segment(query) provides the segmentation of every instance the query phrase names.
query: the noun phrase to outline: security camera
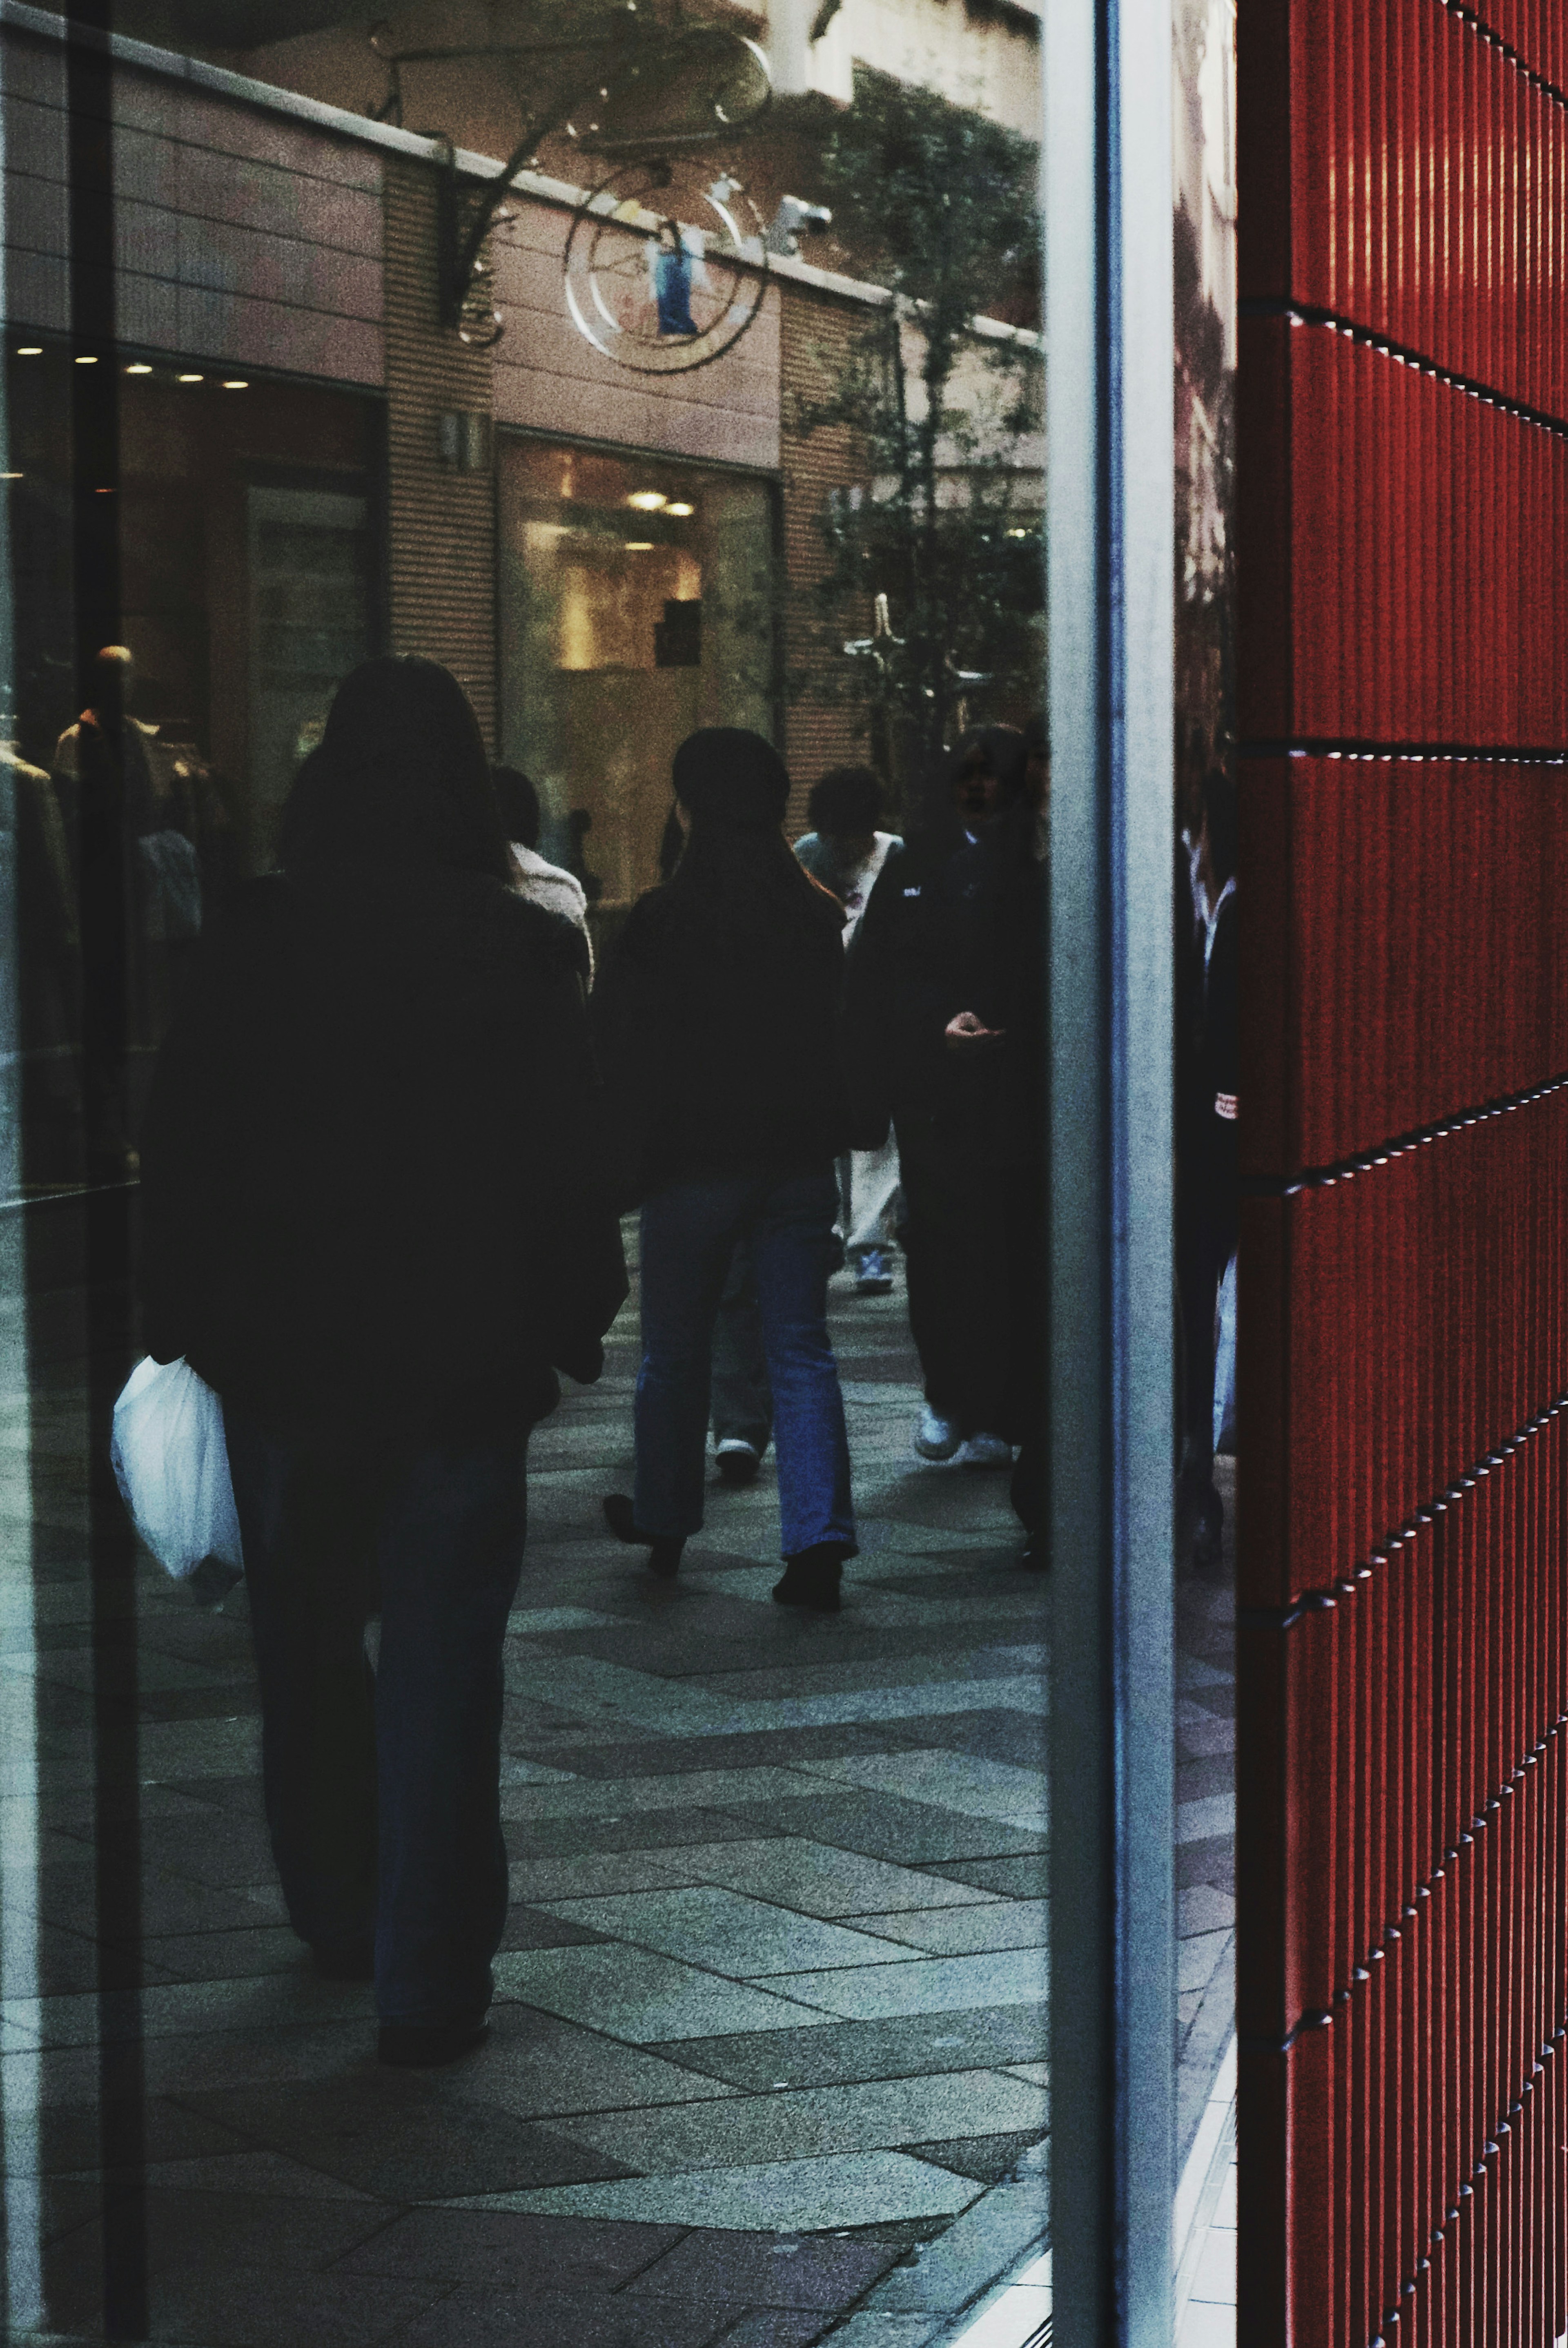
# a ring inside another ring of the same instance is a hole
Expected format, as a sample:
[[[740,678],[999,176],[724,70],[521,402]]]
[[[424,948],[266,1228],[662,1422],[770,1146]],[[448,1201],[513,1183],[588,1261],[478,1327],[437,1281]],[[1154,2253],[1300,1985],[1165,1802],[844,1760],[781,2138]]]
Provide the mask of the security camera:
[[[775,254],[794,257],[799,253],[801,237],[805,234],[820,233],[831,226],[833,215],[827,207],[811,203],[792,195],[784,195],[765,236],[766,251]]]

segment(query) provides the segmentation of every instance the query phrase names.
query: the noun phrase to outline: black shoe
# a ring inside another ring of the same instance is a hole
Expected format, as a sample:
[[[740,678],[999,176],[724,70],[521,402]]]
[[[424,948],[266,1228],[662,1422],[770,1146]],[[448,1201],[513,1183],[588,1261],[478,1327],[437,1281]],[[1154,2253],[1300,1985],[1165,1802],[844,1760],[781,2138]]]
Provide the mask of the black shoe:
[[[311,1946],[314,1970],[323,1978],[337,1981],[372,1981],[374,1976],[374,1943],[373,1935],[366,1933],[313,1942]]]
[[[719,1444],[716,1453],[716,1468],[719,1479],[725,1486],[735,1488],[749,1486],[755,1481],[760,1467],[760,1455],[755,1447],[749,1442],[739,1438],[728,1438]]]
[[[826,1613],[839,1612],[843,1562],[847,1553],[842,1543],[819,1543],[785,1560],[785,1573],[771,1592],[775,1603]]]
[[[397,2067],[433,2067],[450,2063],[478,2045],[488,2034],[488,2021],[430,2026],[383,2023],[379,2029],[377,2052],[380,2062]]]
[[[632,1501],[625,1495],[614,1494],[606,1497],[601,1505],[606,1523],[616,1539],[626,1545],[645,1547],[650,1552],[650,1569],[658,1578],[673,1579],[678,1570],[684,1544],[683,1537],[657,1537],[644,1533],[635,1524]]]

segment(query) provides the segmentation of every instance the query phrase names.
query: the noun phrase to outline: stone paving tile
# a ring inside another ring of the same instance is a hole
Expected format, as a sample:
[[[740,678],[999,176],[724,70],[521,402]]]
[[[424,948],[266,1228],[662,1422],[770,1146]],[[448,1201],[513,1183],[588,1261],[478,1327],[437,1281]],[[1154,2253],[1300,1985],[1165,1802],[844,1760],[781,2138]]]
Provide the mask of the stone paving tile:
[[[1046,1944],[1046,1902],[1041,1900],[994,1902],[986,1906],[936,1910],[871,1918],[847,1920],[935,1955],[960,1955],[1008,1949],[1043,1948]]]
[[[897,2219],[948,2217],[968,2207],[980,2189],[975,2183],[894,2152],[874,2151],[725,2168],[711,2168],[490,2197],[457,2206],[503,2207],[518,2210],[754,2230],[763,2233],[829,2230]]]
[[[737,1801],[728,1812],[750,1837],[765,1828],[784,1834],[797,1834],[897,1864],[914,1865],[1026,1855],[1044,1850],[1043,1834],[887,1794],[838,1792],[827,1781],[811,1799],[777,1801],[753,1809]]]
[[[1039,2127],[1020,2131],[975,2136],[968,2138],[905,2147],[913,2156],[971,2178],[987,2187],[998,2186],[1011,2174],[1021,2157],[1038,2139]]]
[[[763,1985],[847,2019],[867,2019],[962,2010],[985,2003],[1013,2004],[1045,1996],[1044,1952],[1033,1950],[948,1958],[915,1959],[899,1963],[770,1976]]]
[[[757,1824],[720,1811],[695,1807],[634,1810],[630,1804],[625,1812],[606,1816],[536,1818],[509,1821],[505,1833],[513,1874],[537,1858],[548,1859],[605,1853],[657,1853],[661,1846],[724,1839],[750,1839],[757,1831]]]
[[[800,2003],[681,1963],[661,1954],[612,1943],[592,1948],[507,1955],[498,1958],[494,1968],[497,1993],[592,2026],[638,2044],[699,2034],[810,2024],[812,2012]]]
[[[701,2230],[692,2231],[647,2266],[626,2286],[626,2297],[635,2300],[649,2296],[689,2297],[701,2302],[835,2312],[852,2303],[894,2263],[894,2255],[885,2247],[828,2236],[762,2236]]]
[[[727,2084],[700,2065],[690,2065],[526,2007],[501,2003],[493,2007],[490,2034],[479,2056],[454,2070],[429,2075],[425,2092],[442,2102],[493,2104],[518,2117],[540,2120],[565,2114],[622,2109],[721,2096],[732,2092]]]
[[[795,1913],[787,1907],[755,1900],[722,1887],[704,1886],[688,1890],[652,1891],[554,1903],[549,1913],[620,1941],[657,1951],[744,1980],[764,1973],[884,1962],[898,1953],[886,1938]]]
[[[1020,1767],[939,1746],[907,1749],[896,1754],[803,1763],[802,1766],[812,1774],[881,1794],[918,1800],[972,1818],[999,1820],[1024,1830],[1048,1831],[1047,1788],[1043,1770]]]
[[[144,1943],[149,1954],[168,1976],[184,1981],[240,1979],[271,1973],[308,1974],[310,1961],[305,1946],[287,1924],[149,1938]],[[67,1987],[64,1982],[56,1983],[51,1977],[51,1986]]]
[[[445,2291],[425,2313],[394,2335],[395,2348],[568,2348],[568,2343],[592,2342],[592,2348],[709,2348],[717,2328],[689,2307],[671,2308],[655,2302],[631,2305],[618,2298],[585,2300],[577,2292],[491,2291],[461,2288]]]
[[[487,2104],[442,2102],[405,2075],[367,2067],[361,2074],[272,2091],[232,2091],[191,2095],[191,2106],[292,2159],[392,2201],[428,2199],[434,2181],[456,2193],[488,2192],[625,2175],[627,2168],[609,2156],[591,2154],[570,2139]]]
[[[145,2242],[149,2273],[158,2274],[193,2265],[313,2271],[326,2266],[376,2232],[396,2213],[392,2207],[372,2199],[351,2199],[323,2194],[303,2195],[297,2190],[170,2189],[160,2178],[149,2184],[145,2199]],[[90,2266],[102,2262],[97,2225],[81,2230],[66,2244],[68,2254]]]
[[[682,2241],[700,2240],[675,2227],[614,2225],[570,2217],[555,2218],[427,2206],[405,2210],[338,2260],[334,2271],[452,2282],[500,2291],[605,2292],[638,2279]]]
[[[887,1747],[886,1729],[856,1723],[689,1736],[667,1734],[649,1742],[597,1741],[589,1745],[553,1744],[549,1749],[552,1765],[583,1777],[638,1776],[669,1772],[775,1765],[798,1766],[815,1759],[830,1760],[850,1755],[884,1753]]]
[[[733,2097],[715,2104],[602,2115],[560,2124],[570,2138],[644,2173],[745,2166],[765,2158],[806,2160],[837,2153],[906,2147],[918,2140],[1041,2129],[1046,2121],[1041,2091],[995,2071],[963,2070],[836,2086]]]
[[[1037,2003],[940,2014],[884,2021],[836,2023],[825,2026],[673,2043],[659,2050],[676,2062],[746,2089],[812,2086],[979,2067],[1008,2067],[1016,2075],[1042,2075],[1031,2083],[1044,2085],[1044,2064],[1031,2063],[1044,2044],[1045,2016]]]
[[[673,1849],[661,1855],[668,1868],[687,1865],[695,1879],[718,1883],[811,1915],[834,1919],[859,1910],[866,1920],[866,1929],[875,1932],[874,1914],[907,1909],[984,1903],[995,1895],[799,1837],[780,1837]]]
[[[150,2337],[195,2348],[297,2348],[307,2340],[313,2348],[368,2348],[390,2338],[446,2295],[446,2286],[370,2278],[203,2267],[185,2269],[157,2278],[149,2292]],[[96,2323],[101,2294],[99,2271],[86,2258],[51,2281],[49,2302],[52,2318],[57,2324]]]

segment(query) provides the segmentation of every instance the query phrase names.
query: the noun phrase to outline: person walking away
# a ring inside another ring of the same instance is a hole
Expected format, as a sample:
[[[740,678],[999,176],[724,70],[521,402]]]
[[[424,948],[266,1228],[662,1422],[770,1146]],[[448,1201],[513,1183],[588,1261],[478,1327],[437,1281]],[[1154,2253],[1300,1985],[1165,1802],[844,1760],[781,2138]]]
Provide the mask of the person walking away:
[[[1011,1466],[1016,1396],[1017,1218],[1002,1210],[1018,1171],[1020,1088],[1038,1050],[1032,1025],[1009,1033],[1011,985],[997,993],[1001,964],[986,940],[1004,883],[1021,840],[1038,830],[1025,800],[1025,738],[1013,727],[989,726],[967,736],[947,762],[926,821],[882,868],[849,957],[848,1041],[857,1114],[895,1131],[902,1176],[910,1323],[926,1386],[913,1442],[920,1459],[982,1468]],[[1039,860],[1031,860],[1028,893],[1043,896]]]
[[[332,1977],[374,1977],[382,2060],[417,2066],[451,2060],[482,2036],[508,1894],[498,1795],[503,1641],[524,1545],[527,1434],[557,1399],[556,1369],[589,1382],[627,1284],[616,1219],[602,1188],[605,1136],[574,929],[518,896],[475,714],[453,676],[436,664],[403,655],[367,662],[345,681],[283,811],[281,872],[248,883],[212,928],[159,1059],[144,1144],[142,1292],[148,1349],[159,1361],[184,1356],[222,1397],[261,1687],[265,1813],[291,1923]],[[364,1632],[377,1612],[382,1636],[373,1673]]]
[[[571,872],[545,860],[538,851],[542,817],[536,787],[522,770],[498,764],[490,770],[502,823],[518,877],[515,883],[521,896],[569,922],[580,933],[588,954],[588,983],[591,986],[593,973],[592,943],[588,917],[588,898],[581,881]]]
[[[840,909],[795,861],[782,834],[789,778],[775,750],[747,729],[706,728],[686,738],[672,762],[675,790],[690,819],[690,837],[674,878],[640,898],[609,955],[594,998],[593,1015],[629,1199],[640,1202],[643,1357],[636,1390],[636,1491],[606,1498],[605,1517],[619,1540],[647,1547],[654,1573],[673,1576],[685,1541],[702,1528],[713,1323],[737,1241],[750,1240],[774,1412],[784,1573],[773,1592],[779,1603],[835,1612],[844,1562],[857,1553],[844,1407],[825,1317],[836,1200],[833,1161],[853,1137],[840,1067],[838,1025],[844,974]]]
[[[889,856],[904,847],[901,836],[877,829],[882,808],[881,780],[869,767],[840,767],[827,771],[811,790],[807,812],[813,829],[795,842],[795,853],[806,869],[838,898],[845,910],[845,945],[850,947],[871,892]],[[891,1133],[878,1149],[851,1152],[841,1165],[844,1245],[854,1269],[857,1294],[887,1294],[893,1284],[888,1259],[900,1179],[896,1138]]]

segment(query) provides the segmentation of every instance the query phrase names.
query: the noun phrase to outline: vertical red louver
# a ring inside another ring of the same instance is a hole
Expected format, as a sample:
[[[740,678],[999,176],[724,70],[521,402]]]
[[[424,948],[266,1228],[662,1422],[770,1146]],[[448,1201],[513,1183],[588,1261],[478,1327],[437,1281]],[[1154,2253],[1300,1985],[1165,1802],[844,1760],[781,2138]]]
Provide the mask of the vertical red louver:
[[[1552,2348],[1568,2325],[1568,0],[1238,0],[1242,286],[1238,517],[1243,1013],[1238,1831],[1241,2192],[1239,2339],[1249,2348]]]

